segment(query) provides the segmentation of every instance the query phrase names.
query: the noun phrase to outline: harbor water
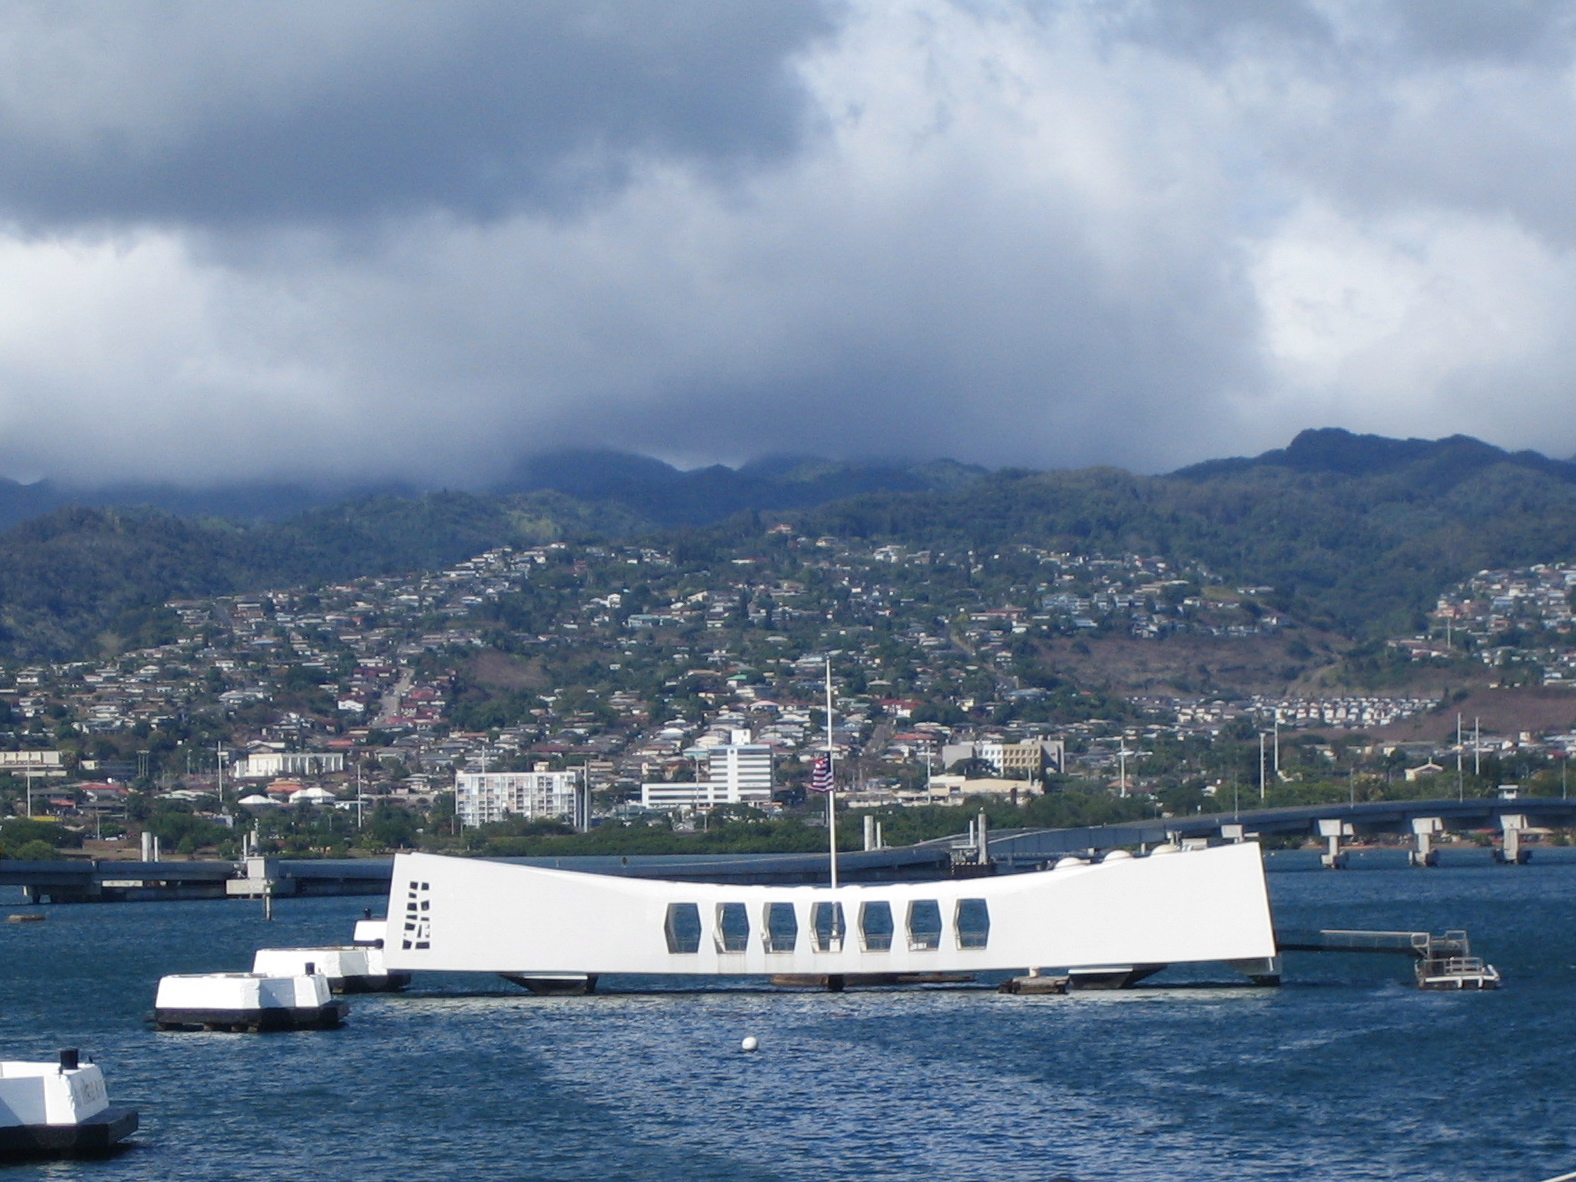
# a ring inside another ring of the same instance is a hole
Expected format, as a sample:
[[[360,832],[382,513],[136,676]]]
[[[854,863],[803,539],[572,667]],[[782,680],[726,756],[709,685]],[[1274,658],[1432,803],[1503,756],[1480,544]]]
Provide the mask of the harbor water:
[[[409,994],[353,998],[349,1023],[338,1031],[264,1035],[155,1033],[144,1024],[161,974],[248,968],[255,947],[343,943],[366,899],[281,899],[268,923],[258,903],[224,901],[44,907],[47,923],[0,924],[0,1057],[42,1059],[75,1045],[103,1065],[114,1101],[142,1110],[135,1146],[112,1160],[0,1166],[0,1182],[257,1179],[589,1180],[1034,1179],[1499,1179],[1536,1182],[1576,1168],[1576,849],[1539,849],[1529,867],[1493,866],[1484,850],[1449,847],[1438,870],[1410,870],[1400,852],[1355,853],[1345,873],[1317,870],[1317,853],[1271,854],[1271,893],[1279,928],[1464,929],[1506,980],[1493,994],[1420,993],[1403,957],[1289,953],[1284,987],[1255,988],[1224,969],[1165,973],[1132,990],[1061,997],[999,995],[987,986],[836,993],[774,991],[763,982],[717,985],[613,977],[593,998],[538,998],[485,976],[419,979]],[[33,911],[13,896],[0,913]]]

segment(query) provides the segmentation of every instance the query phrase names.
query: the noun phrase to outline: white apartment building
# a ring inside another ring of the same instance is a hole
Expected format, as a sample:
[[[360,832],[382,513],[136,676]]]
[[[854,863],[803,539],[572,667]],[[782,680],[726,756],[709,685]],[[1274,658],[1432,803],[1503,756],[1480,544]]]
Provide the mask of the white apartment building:
[[[642,785],[642,805],[648,808],[667,809],[683,807],[708,808],[725,804],[770,804],[773,787],[773,748],[766,744],[753,743],[748,730],[734,730],[731,743],[711,748],[707,753],[704,780],[688,783],[647,783]]]
[[[462,824],[472,826],[498,821],[507,816],[520,816],[530,820],[563,819],[582,829],[586,827],[589,811],[581,788],[582,778],[580,770],[551,771],[544,762],[529,772],[459,772],[456,776],[456,809]]]
[[[252,754],[235,762],[232,768],[233,774],[239,778],[272,778],[284,776],[313,776],[337,773],[344,771],[344,754],[339,752],[270,752]]]

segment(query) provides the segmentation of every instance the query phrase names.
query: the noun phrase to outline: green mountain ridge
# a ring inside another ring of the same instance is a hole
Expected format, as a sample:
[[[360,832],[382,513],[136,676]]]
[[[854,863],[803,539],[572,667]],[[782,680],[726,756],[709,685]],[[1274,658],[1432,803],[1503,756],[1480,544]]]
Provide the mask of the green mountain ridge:
[[[800,533],[891,540],[915,546],[983,549],[1023,544],[1084,553],[1138,553],[1199,562],[1225,578],[1274,588],[1273,603],[1308,622],[1359,639],[1413,632],[1442,588],[1478,570],[1576,557],[1576,466],[1528,452],[1510,453],[1468,438],[1399,441],[1326,430],[1302,433],[1289,447],[1253,459],[1214,461],[1162,476],[1144,476],[1109,467],[1066,471],[984,470],[951,463],[864,465],[796,458],[684,473],[658,462],[612,462],[601,479],[589,453],[540,479],[579,487],[580,493],[543,488],[499,494],[440,492],[416,496],[369,496],[307,511],[277,522],[182,516],[150,508],[61,508],[0,533],[0,656],[26,660],[94,656],[146,642],[158,633],[158,609],[167,599],[251,591],[444,566],[494,547],[658,535],[699,565],[758,543],[767,524],[786,520]]]
[[[1285,452],[1149,478],[1110,468],[1057,472],[1002,471],[953,493],[862,497],[822,508],[800,519],[803,528],[829,534],[983,547],[1028,543],[1083,553],[1137,553],[1199,561],[1225,577],[1275,588],[1277,603],[1310,621],[1360,639],[1414,632],[1441,589],[1478,570],[1576,558],[1576,466],[1530,453],[1508,453],[1462,436],[1439,441],[1385,441],[1338,431],[1306,432]]]

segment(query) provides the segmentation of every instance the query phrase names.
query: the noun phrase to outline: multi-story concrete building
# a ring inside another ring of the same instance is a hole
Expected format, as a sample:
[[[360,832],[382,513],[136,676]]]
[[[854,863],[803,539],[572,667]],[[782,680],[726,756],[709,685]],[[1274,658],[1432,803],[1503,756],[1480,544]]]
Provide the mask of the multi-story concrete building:
[[[773,789],[773,748],[766,744],[753,743],[747,730],[734,730],[731,743],[711,748],[707,753],[705,778],[696,782],[657,782],[642,784],[642,804],[649,808],[708,808],[725,804],[748,804],[761,805],[770,803]]]
[[[461,772],[456,774],[456,810],[462,824],[472,826],[498,821],[507,816],[520,816],[530,820],[563,819],[582,829],[587,825],[588,809],[581,770],[550,771],[544,762],[530,772]]]
[[[1032,740],[1014,743],[1002,741],[985,740],[974,742],[945,745],[942,750],[943,767],[950,767],[959,760],[976,759],[989,766],[997,776],[1040,780],[1047,771],[1062,772],[1065,743],[1061,740]]]
[[[707,780],[723,789],[728,803],[765,803],[770,801],[773,787],[773,749],[769,745],[753,743],[748,730],[734,730],[731,744],[711,748],[707,761]]]

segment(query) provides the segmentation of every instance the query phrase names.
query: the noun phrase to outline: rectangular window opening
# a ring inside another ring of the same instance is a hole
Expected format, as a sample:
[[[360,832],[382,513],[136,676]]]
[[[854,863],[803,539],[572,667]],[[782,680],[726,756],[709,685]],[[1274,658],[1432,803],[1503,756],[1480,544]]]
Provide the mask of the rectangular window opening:
[[[664,930],[668,951],[675,954],[692,954],[698,952],[701,938],[701,925],[698,905],[694,903],[670,903],[667,908]]]
[[[940,945],[942,926],[940,909],[937,900],[915,900],[910,903],[908,911],[908,924],[909,946],[911,950],[936,950]]]
[[[774,902],[765,904],[763,935],[765,951],[769,953],[786,953],[794,951],[796,945],[798,926],[793,904],[785,902]]]
[[[860,926],[863,948],[867,952],[886,952],[891,950],[894,929],[891,905],[885,901],[874,901],[861,904],[860,915]]]
[[[955,926],[958,948],[963,949],[982,949],[987,946],[990,922],[986,900],[975,898],[958,899],[955,915]]]
[[[717,905],[716,928],[716,950],[721,953],[745,953],[748,948],[750,928],[746,905],[742,903],[722,903]]]
[[[838,952],[842,950],[845,932],[843,909],[841,903],[833,901],[823,901],[812,904],[812,937],[814,950],[818,952]]]

